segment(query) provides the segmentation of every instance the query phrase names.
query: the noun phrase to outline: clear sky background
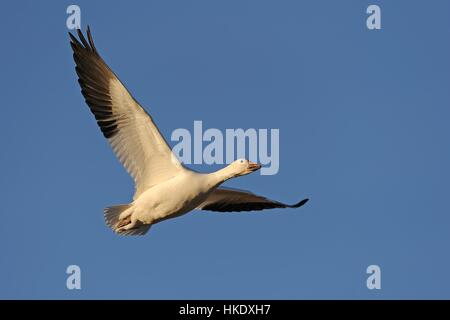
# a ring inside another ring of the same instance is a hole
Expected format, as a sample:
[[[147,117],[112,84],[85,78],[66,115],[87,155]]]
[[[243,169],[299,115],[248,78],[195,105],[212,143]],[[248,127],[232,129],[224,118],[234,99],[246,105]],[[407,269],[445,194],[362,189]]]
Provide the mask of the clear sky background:
[[[0,24],[3,31],[0,55],[1,70],[0,183],[0,298],[84,298],[171,299],[260,298],[264,299],[343,298],[385,299],[400,298],[450,298],[450,168],[450,1],[334,1],[192,1],[76,1],[82,11],[82,27],[91,26],[98,51],[153,117],[167,138],[175,128],[192,129],[194,120],[202,120],[205,128],[280,128],[280,172],[273,176],[249,175],[226,184],[291,203],[308,196],[311,202],[298,210],[273,210],[250,214],[225,214],[197,212],[156,225],[145,237],[129,238],[116,236],[104,224],[102,210],[107,206],[131,201],[134,184],[111,151],[84,102],[77,82],[66,27],[68,1],[19,1],[2,3]],[[371,4],[381,5],[382,31],[369,31],[366,27],[366,7]],[[82,290],[66,290],[66,268],[73,263],[82,267]],[[381,266],[382,290],[366,289],[366,268],[373,263]],[[222,166],[196,166],[194,170],[213,171]]]

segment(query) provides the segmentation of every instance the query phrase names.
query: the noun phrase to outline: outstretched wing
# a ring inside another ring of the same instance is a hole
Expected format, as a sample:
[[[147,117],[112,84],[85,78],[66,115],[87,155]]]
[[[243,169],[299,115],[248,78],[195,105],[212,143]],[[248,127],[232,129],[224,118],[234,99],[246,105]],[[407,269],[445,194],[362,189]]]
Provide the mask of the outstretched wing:
[[[134,180],[136,189],[135,198],[150,187],[158,183],[169,179],[185,169],[175,157],[150,116],[133,97],[101,57],[95,47],[89,27],[87,31],[88,42],[81,31],[77,30],[79,40],[69,32],[71,40],[70,44],[72,48],[81,90],[87,104],[94,115],[103,134],[110,144],[116,155]]]
[[[230,212],[253,211],[277,208],[296,208],[300,207],[306,203],[309,199],[305,199],[293,205],[289,205],[260,196],[254,194],[249,191],[225,188],[218,188],[209,196],[205,202],[200,205],[197,209],[221,212]]]

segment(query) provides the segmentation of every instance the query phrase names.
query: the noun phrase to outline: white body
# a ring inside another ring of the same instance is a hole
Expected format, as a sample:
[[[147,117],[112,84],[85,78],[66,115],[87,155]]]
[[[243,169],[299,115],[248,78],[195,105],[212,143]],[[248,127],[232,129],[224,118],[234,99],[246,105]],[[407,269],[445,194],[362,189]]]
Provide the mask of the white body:
[[[211,175],[198,173],[186,170],[182,173],[162,183],[156,185],[143,192],[132,204],[128,212],[124,212],[120,218],[125,218],[131,211],[131,223],[141,222],[143,224],[152,224],[170,218],[182,215],[194,209],[204,202],[213,191],[217,185]]]

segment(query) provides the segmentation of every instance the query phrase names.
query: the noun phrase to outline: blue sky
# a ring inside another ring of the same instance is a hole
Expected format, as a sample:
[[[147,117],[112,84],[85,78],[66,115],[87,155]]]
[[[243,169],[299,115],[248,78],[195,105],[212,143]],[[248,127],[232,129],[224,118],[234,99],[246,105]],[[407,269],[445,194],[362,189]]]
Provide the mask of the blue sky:
[[[224,214],[197,212],[154,226],[144,238],[116,237],[104,224],[102,210],[107,206],[131,201],[134,184],[112,153],[84,102],[77,83],[65,22],[68,1],[20,1],[2,3],[2,38],[0,83],[2,88],[1,164],[0,298],[220,299],[224,298],[285,299],[341,299],[450,298],[450,232],[449,183],[450,138],[450,5],[449,1],[197,1],[128,1],[123,3],[76,1],[81,8],[83,28],[90,24],[98,51],[154,119],[167,138],[175,128],[192,129],[194,120],[202,120],[205,128],[280,128],[280,171],[274,176],[249,175],[226,184],[290,203],[307,196],[312,200],[299,210],[274,210],[250,214]],[[382,30],[370,31],[366,28],[366,7],[377,3],[382,9]],[[81,267],[82,290],[66,290],[66,268],[73,263]],[[366,267],[373,264],[381,266],[381,290],[366,289]],[[206,172],[222,167],[199,165],[191,167]]]

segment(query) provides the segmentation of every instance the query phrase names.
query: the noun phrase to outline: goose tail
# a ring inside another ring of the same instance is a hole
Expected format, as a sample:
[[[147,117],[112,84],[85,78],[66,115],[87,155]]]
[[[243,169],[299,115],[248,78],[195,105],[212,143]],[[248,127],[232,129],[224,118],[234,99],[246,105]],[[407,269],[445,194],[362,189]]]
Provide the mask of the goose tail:
[[[104,209],[104,216],[106,225],[110,227],[115,233],[122,235],[144,235],[149,229],[151,225],[139,224],[131,225],[131,216],[133,212],[132,204],[122,204],[108,207]]]

